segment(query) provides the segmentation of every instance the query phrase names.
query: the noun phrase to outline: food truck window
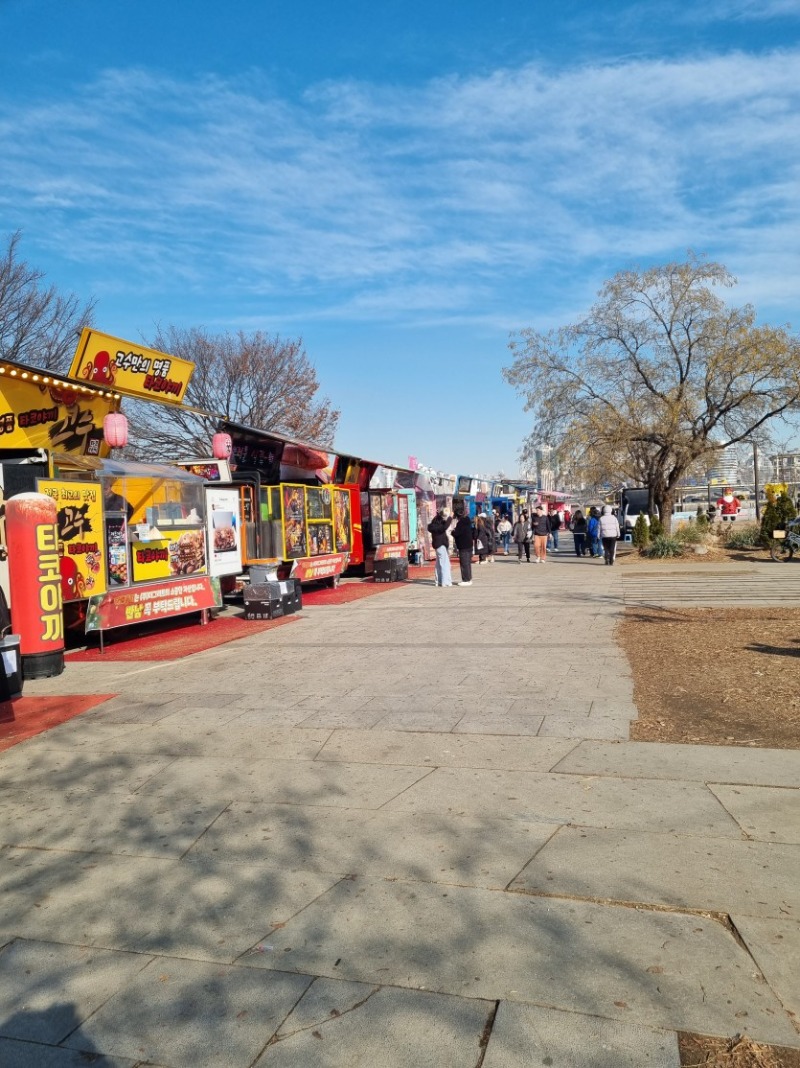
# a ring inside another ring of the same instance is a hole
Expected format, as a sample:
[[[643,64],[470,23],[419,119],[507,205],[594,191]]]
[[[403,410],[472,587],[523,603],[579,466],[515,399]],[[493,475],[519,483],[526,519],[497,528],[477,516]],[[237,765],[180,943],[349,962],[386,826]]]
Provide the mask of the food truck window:
[[[162,527],[185,527],[199,525],[203,522],[204,508],[203,485],[201,480],[184,481],[175,479],[125,475],[121,476],[103,476],[104,499],[115,506],[106,505],[106,511],[123,512],[131,523]]]

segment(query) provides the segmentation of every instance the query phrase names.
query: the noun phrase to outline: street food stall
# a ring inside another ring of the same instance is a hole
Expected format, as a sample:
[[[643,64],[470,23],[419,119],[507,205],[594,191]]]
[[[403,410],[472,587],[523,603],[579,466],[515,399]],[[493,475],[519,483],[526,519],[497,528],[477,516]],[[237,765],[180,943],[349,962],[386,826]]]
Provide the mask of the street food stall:
[[[68,625],[82,624],[87,632],[99,632],[102,647],[104,631],[134,623],[156,621],[198,611],[204,620],[209,609],[222,605],[219,579],[210,573],[206,523],[206,506],[203,479],[171,466],[110,459],[99,460],[53,455],[53,477],[37,480],[37,490],[55,501],[64,611]]]
[[[177,466],[204,478],[207,496],[226,491],[232,495],[229,511],[233,512],[226,536],[239,542],[240,560],[238,571],[223,580],[223,591],[230,594],[253,580],[294,578],[301,583],[323,580],[335,585],[347,566],[354,550],[353,521],[359,502],[357,487],[335,485],[332,479],[337,455],[322,447],[224,421],[213,445],[226,456],[179,461]],[[221,535],[214,533],[213,543],[216,547]]]

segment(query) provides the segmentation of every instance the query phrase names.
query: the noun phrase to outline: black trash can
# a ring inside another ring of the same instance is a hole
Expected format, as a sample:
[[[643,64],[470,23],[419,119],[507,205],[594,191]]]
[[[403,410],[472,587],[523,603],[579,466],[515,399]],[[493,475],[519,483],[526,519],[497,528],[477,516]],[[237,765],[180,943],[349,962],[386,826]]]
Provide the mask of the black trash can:
[[[21,695],[23,686],[22,667],[20,648],[20,635],[10,634],[0,638],[0,700],[6,701]]]

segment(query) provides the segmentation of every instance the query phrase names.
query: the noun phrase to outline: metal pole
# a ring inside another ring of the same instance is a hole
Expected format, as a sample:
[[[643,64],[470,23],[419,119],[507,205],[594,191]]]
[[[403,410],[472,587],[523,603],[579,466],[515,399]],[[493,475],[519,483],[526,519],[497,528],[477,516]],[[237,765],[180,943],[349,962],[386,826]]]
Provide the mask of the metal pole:
[[[759,499],[760,493],[758,469],[758,446],[756,441],[752,441],[753,451],[754,477],[755,511],[756,521],[760,521],[760,503]]]

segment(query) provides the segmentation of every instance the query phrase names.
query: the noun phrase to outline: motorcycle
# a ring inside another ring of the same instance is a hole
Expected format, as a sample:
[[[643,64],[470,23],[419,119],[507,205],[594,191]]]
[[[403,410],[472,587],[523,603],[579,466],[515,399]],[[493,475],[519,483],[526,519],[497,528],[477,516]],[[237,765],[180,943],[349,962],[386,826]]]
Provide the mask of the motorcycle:
[[[796,549],[800,552],[800,518],[787,522],[785,530],[774,530],[770,544],[770,553],[773,560],[780,562],[787,562],[791,560]]]

